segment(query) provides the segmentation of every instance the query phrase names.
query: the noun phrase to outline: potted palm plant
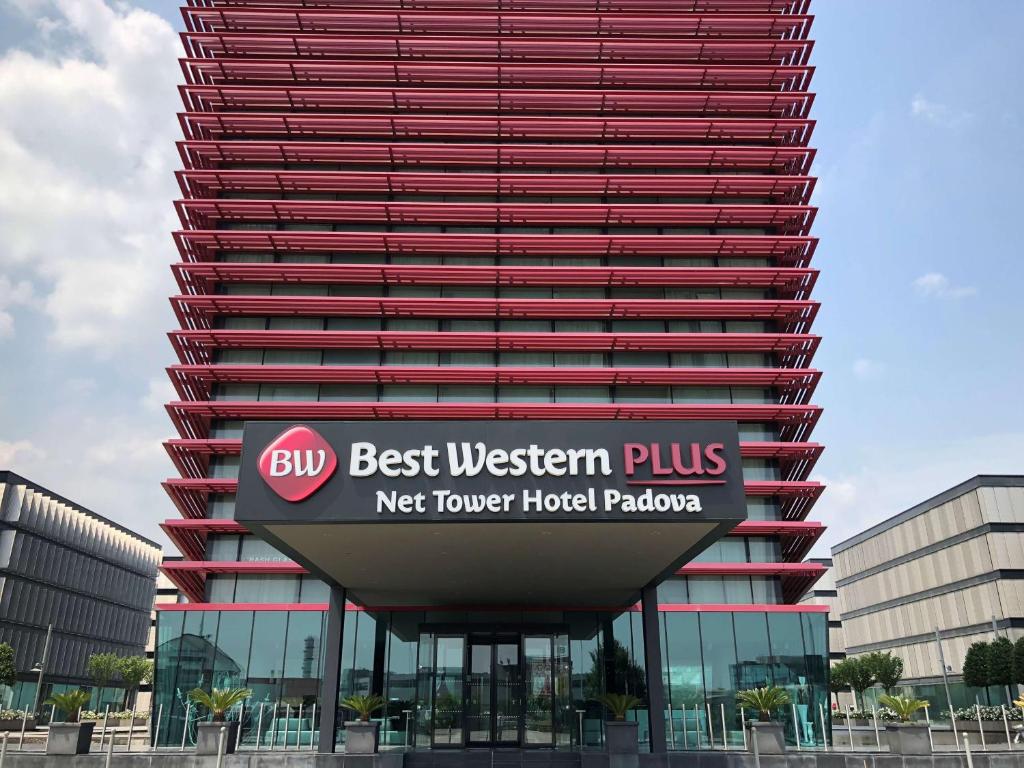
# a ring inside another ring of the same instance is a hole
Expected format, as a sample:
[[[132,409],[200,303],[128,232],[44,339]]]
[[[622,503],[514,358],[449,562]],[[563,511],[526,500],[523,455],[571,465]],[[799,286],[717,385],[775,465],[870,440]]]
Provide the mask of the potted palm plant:
[[[225,754],[233,753],[237,742],[239,724],[238,720],[226,722],[226,713],[252,695],[252,691],[246,688],[214,689],[209,692],[196,687],[188,695],[189,699],[196,704],[205,708],[211,713],[211,721],[197,723],[196,755],[218,755],[221,727],[227,727],[224,749]]]
[[[378,751],[380,722],[371,722],[370,718],[373,713],[384,706],[384,699],[376,694],[349,696],[340,703],[343,708],[355,712],[359,719],[345,722],[345,752],[349,754],[374,754]]]
[[[609,754],[638,754],[638,722],[626,720],[627,714],[642,703],[640,699],[630,694],[612,693],[604,693],[597,697],[597,701],[601,703],[611,714],[613,719],[605,723],[606,731],[606,749]]]
[[[43,703],[53,706],[65,715],[65,722],[59,723],[50,722],[48,733],[46,753],[56,755],[67,755],[86,754],[90,751],[91,740],[95,722],[79,722],[79,712],[90,701],[91,693],[80,689],[53,695]]]
[[[737,692],[737,703],[742,707],[752,709],[757,712],[758,719],[749,723],[757,749],[760,754],[783,754],[786,750],[782,723],[773,720],[774,712],[792,703],[790,697],[786,690],[778,686],[766,686]]]
[[[886,724],[886,736],[890,752],[898,754],[930,754],[932,751],[927,722],[909,722],[914,713],[928,706],[928,701],[900,695],[881,695],[878,700],[882,705],[894,711],[899,718],[899,722],[890,722]]]

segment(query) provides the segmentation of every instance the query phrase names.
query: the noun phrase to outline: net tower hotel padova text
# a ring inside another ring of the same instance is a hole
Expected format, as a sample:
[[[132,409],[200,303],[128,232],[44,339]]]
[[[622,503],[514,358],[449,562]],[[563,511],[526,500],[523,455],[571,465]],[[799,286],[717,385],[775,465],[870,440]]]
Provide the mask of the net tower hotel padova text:
[[[161,745],[193,741],[198,716],[186,693],[197,687],[252,689],[241,716],[240,747],[344,748],[345,696],[380,693],[381,747],[420,751],[495,746],[564,750],[603,749],[606,715],[596,698],[604,692],[636,694],[641,748],[657,752],[744,743],[736,692],[769,683],[787,688],[794,705],[785,722],[789,743],[820,744],[828,717],[827,613],[798,600],[824,569],[803,560],[823,528],[808,518],[822,487],[808,478],[822,448],[810,436],[818,418],[812,220],[811,20],[805,0],[191,0],[185,8],[177,246],[172,415],[176,436],[165,443],[179,474],[164,484],[180,515],[163,526],[184,557],[162,567],[187,599],[159,609],[154,692]]]

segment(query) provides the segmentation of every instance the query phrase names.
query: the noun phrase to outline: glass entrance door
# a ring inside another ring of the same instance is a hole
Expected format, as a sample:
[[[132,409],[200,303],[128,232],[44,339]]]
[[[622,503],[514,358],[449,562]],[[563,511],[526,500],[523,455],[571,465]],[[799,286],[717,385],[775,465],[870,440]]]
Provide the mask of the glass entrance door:
[[[522,693],[519,638],[470,637],[466,696],[467,744],[475,746],[514,746],[520,744],[522,715]]]
[[[568,639],[566,634],[526,633],[500,630],[459,633],[448,624],[441,633],[421,633],[421,648],[429,648],[420,678],[424,705],[423,732],[429,733],[429,745],[434,748],[487,747],[569,747],[574,722],[570,697]]]

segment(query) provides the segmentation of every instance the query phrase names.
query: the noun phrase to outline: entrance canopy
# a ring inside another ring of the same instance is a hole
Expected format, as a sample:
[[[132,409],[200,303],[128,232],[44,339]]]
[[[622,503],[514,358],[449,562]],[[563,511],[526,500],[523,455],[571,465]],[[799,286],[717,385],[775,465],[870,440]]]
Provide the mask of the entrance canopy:
[[[642,588],[656,584],[728,531],[746,516],[736,425],[732,422],[314,422],[302,425],[262,422],[246,424],[235,519],[325,581],[347,589],[350,599],[372,607],[452,605],[492,606],[617,607],[635,602]]]

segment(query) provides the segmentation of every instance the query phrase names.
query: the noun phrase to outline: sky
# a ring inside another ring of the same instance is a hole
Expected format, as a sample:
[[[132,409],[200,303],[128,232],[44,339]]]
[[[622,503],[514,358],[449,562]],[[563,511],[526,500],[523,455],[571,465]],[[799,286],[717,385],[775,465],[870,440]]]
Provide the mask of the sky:
[[[830,526],[814,554],[826,557],[830,546],[977,473],[1024,473],[1022,266],[1021,252],[1024,107],[1024,49],[1016,36],[1024,21],[1024,2],[999,0],[968,4],[951,0],[816,0],[813,6],[816,175],[818,298],[823,304],[813,330],[824,338],[813,364],[825,372],[814,400],[825,409],[812,438],[827,447],[813,474],[829,486],[812,516]],[[158,523],[177,514],[159,484],[174,471],[160,443],[174,433],[162,404],[173,397],[164,369],[175,360],[165,334],[175,323],[166,297],[177,290],[167,265],[177,259],[173,246],[176,151],[181,17],[173,0],[121,3],[104,0],[0,0],[0,464],[163,543]]]

